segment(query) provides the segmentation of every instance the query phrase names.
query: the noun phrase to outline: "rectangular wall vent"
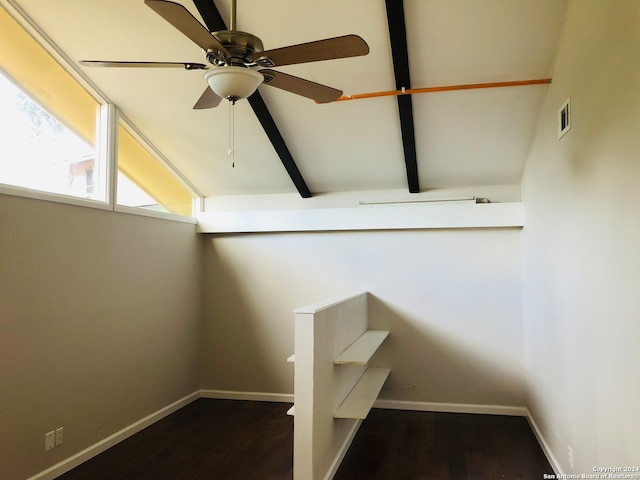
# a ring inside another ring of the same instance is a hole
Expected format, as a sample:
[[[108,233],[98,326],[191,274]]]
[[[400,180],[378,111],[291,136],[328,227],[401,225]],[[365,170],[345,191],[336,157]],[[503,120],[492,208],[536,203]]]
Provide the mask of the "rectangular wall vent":
[[[570,96],[558,111],[558,139],[562,138],[571,128],[570,113]]]

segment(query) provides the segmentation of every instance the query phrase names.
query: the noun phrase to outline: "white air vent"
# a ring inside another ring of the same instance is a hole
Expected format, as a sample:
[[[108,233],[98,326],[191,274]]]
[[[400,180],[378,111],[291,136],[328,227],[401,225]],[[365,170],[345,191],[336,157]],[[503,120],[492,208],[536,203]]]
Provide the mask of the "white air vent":
[[[562,138],[571,128],[570,113],[571,113],[570,106],[570,96],[558,111],[558,139]]]

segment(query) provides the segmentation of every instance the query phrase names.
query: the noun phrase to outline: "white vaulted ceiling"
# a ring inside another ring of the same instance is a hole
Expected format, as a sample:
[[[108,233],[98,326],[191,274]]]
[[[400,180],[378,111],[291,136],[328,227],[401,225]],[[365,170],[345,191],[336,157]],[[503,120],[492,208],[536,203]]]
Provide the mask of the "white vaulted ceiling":
[[[235,108],[235,169],[227,155],[229,129],[227,101],[223,101],[216,109],[194,111],[192,107],[207,85],[200,71],[145,69],[90,68],[77,65],[81,59],[204,62],[203,51],[139,0],[16,0],[18,4],[71,60],[204,196],[297,192],[271,143],[246,100],[239,101]],[[411,88],[549,78],[567,3],[562,0],[404,0]],[[547,85],[528,86],[412,95],[413,115],[420,188],[518,184]],[[259,89],[311,193],[408,188],[396,96],[320,104],[287,92],[261,85]],[[384,0],[238,0],[237,28],[260,37],[267,49],[353,33],[365,39],[371,50],[367,56],[280,67],[275,69],[343,90],[345,95],[395,90],[394,67]],[[222,16],[229,24],[230,0],[214,0]],[[197,19],[202,20],[192,0],[179,0]]]

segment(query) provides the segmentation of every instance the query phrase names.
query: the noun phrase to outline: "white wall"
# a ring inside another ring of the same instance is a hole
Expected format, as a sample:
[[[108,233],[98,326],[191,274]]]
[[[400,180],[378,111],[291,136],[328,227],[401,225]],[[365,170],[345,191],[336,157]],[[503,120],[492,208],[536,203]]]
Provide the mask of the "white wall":
[[[63,460],[198,389],[198,333],[200,314],[200,244],[194,225],[93,209],[0,195],[0,477],[4,480],[22,480]],[[44,433],[64,426],[64,443],[49,452],[44,452]]]
[[[357,290],[372,292],[369,308],[372,328],[390,328],[391,335],[374,359],[376,366],[390,366],[391,374],[380,398],[420,402],[523,406],[525,402],[521,307],[521,230],[507,229],[488,229],[275,233],[206,236],[204,250],[205,274],[202,387],[206,389],[249,392],[293,393],[293,366],[284,361],[294,350],[294,308]]]
[[[568,10],[567,23],[558,51],[552,84],[542,110],[537,133],[523,177],[523,197],[525,205],[524,252],[524,307],[527,375],[529,380],[531,412],[565,473],[592,473],[593,467],[638,465],[640,461],[640,415],[637,402],[640,397],[640,296],[637,291],[640,284],[640,188],[640,3],[636,0],[573,0]],[[556,112],[569,95],[572,103],[572,128],[559,142],[556,135]],[[573,470],[568,462],[568,447],[573,449]]]

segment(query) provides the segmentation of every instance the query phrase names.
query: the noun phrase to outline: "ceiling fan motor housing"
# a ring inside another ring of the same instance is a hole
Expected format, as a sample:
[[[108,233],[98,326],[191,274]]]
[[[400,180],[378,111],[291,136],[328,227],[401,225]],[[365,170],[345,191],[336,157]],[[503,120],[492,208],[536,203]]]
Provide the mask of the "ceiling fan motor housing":
[[[235,66],[251,66],[255,63],[246,59],[254,53],[264,51],[263,43],[258,37],[246,32],[227,30],[212,32],[212,34],[230,53],[231,57],[226,59],[225,64]],[[217,56],[213,55],[213,62],[208,52],[207,57],[210,62],[216,65],[220,65],[216,60]]]

